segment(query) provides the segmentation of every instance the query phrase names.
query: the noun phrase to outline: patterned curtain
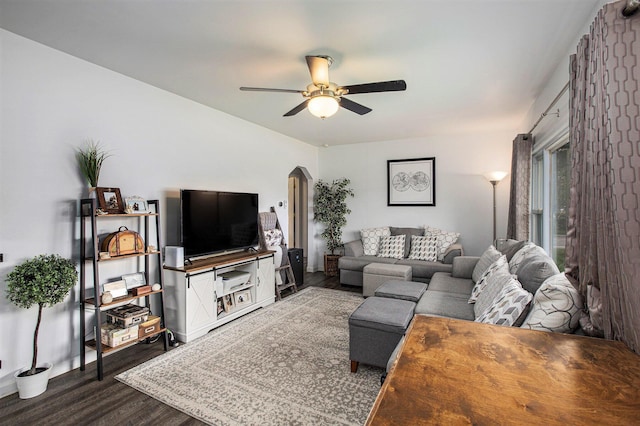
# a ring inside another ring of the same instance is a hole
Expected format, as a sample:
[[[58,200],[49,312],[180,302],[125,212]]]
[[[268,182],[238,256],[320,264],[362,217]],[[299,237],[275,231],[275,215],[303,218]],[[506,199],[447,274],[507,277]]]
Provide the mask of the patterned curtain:
[[[640,14],[628,19],[621,17],[621,11],[627,2],[622,1],[606,5],[600,10],[590,28],[590,33],[579,42],[577,54],[571,56],[570,101],[570,139],[572,154],[572,168],[569,218],[566,246],[566,273],[584,297],[587,305],[581,323],[587,333],[623,341],[636,353],[640,353],[640,100]]]
[[[507,239],[525,240],[529,240],[529,229],[530,207],[529,200],[530,196],[531,170],[533,139],[532,134],[519,134],[513,141],[512,155],[510,197],[507,230]]]

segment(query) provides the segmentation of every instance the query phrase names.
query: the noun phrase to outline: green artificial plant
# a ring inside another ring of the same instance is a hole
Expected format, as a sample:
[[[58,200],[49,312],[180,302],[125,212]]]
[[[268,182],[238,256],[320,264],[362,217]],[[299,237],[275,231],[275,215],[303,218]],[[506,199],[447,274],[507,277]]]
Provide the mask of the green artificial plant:
[[[315,185],[314,210],[314,220],[325,225],[325,229],[321,235],[326,241],[327,248],[333,255],[335,250],[343,246],[342,239],[342,228],[346,223],[346,215],[352,212],[347,206],[346,201],[348,196],[354,197],[353,189],[349,188],[350,180],[346,178],[339,178],[330,183],[319,180]]]
[[[87,181],[90,187],[97,187],[101,168],[104,160],[111,156],[111,155],[102,148],[99,143],[92,140],[88,140],[83,148],[78,148],[76,152],[76,158],[81,172],[83,176]]]
[[[13,271],[9,273],[6,280],[8,285],[7,292],[8,299],[18,307],[27,309],[34,305],[38,305],[38,316],[33,339],[33,354],[31,368],[25,375],[31,375],[36,374],[37,356],[38,349],[37,344],[39,328],[41,323],[43,307],[52,306],[62,301],[74,286],[77,280],[77,272],[74,263],[69,260],[55,255],[39,255],[16,266]]]

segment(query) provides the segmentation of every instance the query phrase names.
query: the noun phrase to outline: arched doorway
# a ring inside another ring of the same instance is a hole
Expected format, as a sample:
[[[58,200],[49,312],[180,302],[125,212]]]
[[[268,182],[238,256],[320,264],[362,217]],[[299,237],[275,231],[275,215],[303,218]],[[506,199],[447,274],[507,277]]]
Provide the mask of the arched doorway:
[[[308,247],[309,217],[309,186],[311,178],[306,168],[302,167],[297,167],[289,174],[288,181],[288,215],[289,219],[288,240],[288,246],[291,248],[301,248],[303,251],[304,265],[304,270],[307,270]]]

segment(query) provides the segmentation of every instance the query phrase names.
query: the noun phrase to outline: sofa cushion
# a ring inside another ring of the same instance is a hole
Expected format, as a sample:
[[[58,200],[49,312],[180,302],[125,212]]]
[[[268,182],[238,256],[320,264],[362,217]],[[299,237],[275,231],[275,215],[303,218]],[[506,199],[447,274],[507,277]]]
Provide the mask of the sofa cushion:
[[[439,262],[433,262],[416,260],[408,259],[401,259],[396,261],[396,264],[401,265],[406,265],[411,266],[412,270],[412,275],[413,279],[418,278],[427,279],[431,279],[434,273],[439,272],[451,272],[452,268],[452,265],[446,264]]]
[[[443,259],[441,261],[446,264],[452,264],[455,257],[464,256],[464,251],[462,245],[458,243],[456,243],[449,246],[445,252]]]
[[[563,273],[559,273],[546,279],[534,295],[532,305],[529,313],[521,327],[536,330],[555,332],[567,333],[572,331],[578,327],[581,310],[583,303],[582,298],[579,293],[573,286]]]
[[[389,280],[375,290],[375,296],[380,297],[392,298],[416,302],[420,300],[427,288],[426,284],[418,282],[397,280]]]
[[[338,264],[339,269],[343,269],[362,272],[365,266],[371,263],[386,263],[393,264],[398,261],[397,259],[385,258],[380,258],[376,256],[365,256],[354,257],[346,256],[339,257]]]
[[[405,235],[398,235],[396,236],[385,236],[380,238],[379,243],[379,248],[377,256],[382,257],[398,259],[404,258],[405,239]]]
[[[454,278],[451,274],[443,272],[437,272],[432,277],[428,289],[436,291],[443,291],[463,295],[468,298],[474,285],[471,279],[458,278]]]
[[[502,255],[493,245],[490,245],[480,257],[474,269],[472,274],[472,278],[474,282],[478,282],[480,279],[493,263],[497,261]]]
[[[379,246],[379,241],[381,237],[387,236],[391,235],[389,227],[380,227],[376,228],[365,228],[360,231],[362,241],[365,255],[372,255],[374,256],[378,254]]]
[[[446,252],[447,248],[456,242],[459,238],[460,234],[456,232],[450,232],[424,225],[425,227],[424,236],[434,235],[439,237],[439,245],[438,260],[442,260]]]
[[[509,271],[505,256],[504,255],[500,258],[504,261],[499,260],[499,266],[486,275],[486,283],[478,295],[474,306],[474,310],[476,317],[482,315],[493,303],[495,299],[501,291],[503,287],[510,283],[513,278]]]
[[[475,317],[473,307],[474,306],[467,303],[468,296],[450,292],[431,290],[429,287],[418,303],[415,309],[415,314],[421,314],[444,317],[473,321]]]
[[[414,260],[437,261],[438,253],[438,236],[423,236],[411,235],[411,246],[408,258]]]
[[[501,267],[506,266],[508,271],[508,264],[506,260],[506,256],[502,255],[488,267],[477,281],[476,281],[468,301],[470,303],[475,303],[477,300],[480,294],[488,284],[487,278],[496,271],[495,270]]]
[[[545,253],[543,249],[535,244],[531,242],[526,242],[520,250],[517,251],[509,261],[509,268],[512,273],[515,274],[519,266],[525,259],[529,254],[542,251],[544,253]]]
[[[546,279],[560,272],[554,261],[540,248],[540,251],[536,251],[531,255],[527,256],[523,262],[519,266],[516,273],[518,279],[526,290],[534,295]]]
[[[510,282],[503,286],[500,292],[492,302],[488,309],[480,315],[476,317],[475,321],[505,326],[512,326],[516,323],[518,319],[527,309],[532,297],[531,293],[522,288],[521,284],[516,279],[511,278]]]
[[[392,236],[401,235],[405,235],[405,247],[404,258],[406,258],[410,255],[411,243],[412,243],[411,236],[416,235],[423,235],[425,231],[421,228],[412,228],[390,227],[390,235]]]
[[[517,251],[518,252],[525,245],[526,241],[520,241],[512,239],[508,239],[500,242],[497,248],[500,252],[506,256],[509,262]]]

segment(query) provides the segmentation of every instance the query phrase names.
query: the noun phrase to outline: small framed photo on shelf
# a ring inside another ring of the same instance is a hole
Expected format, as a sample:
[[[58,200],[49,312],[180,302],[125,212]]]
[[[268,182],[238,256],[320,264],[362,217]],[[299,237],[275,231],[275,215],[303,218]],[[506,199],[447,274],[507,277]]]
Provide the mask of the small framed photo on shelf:
[[[122,276],[122,280],[125,282],[127,290],[129,290],[146,285],[146,281],[145,276],[143,272],[134,273],[128,274]]]
[[[99,208],[104,212],[115,214],[124,213],[124,207],[119,187],[117,188],[97,187],[96,190],[98,201]]]
[[[110,292],[114,300],[115,299],[120,297],[124,297],[128,295],[126,285],[124,280],[119,280],[112,282],[103,284],[103,292]]]
[[[223,296],[224,311],[226,312],[230,312],[234,307],[235,306],[233,294],[228,294]]]
[[[224,312],[225,312],[225,307],[223,298],[218,298],[217,301],[217,315],[219,315]]]
[[[146,200],[141,197],[137,196],[130,197],[125,197],[125,212],[129,214],[144,213],[148,213],[149,211],[148,205]]]
[[[241,307],[247,305],[251,303],[251,294],[250,290],[242,290],[244,291],[239,291],[235,293],[234,294],[235,303],[236,307]]]

